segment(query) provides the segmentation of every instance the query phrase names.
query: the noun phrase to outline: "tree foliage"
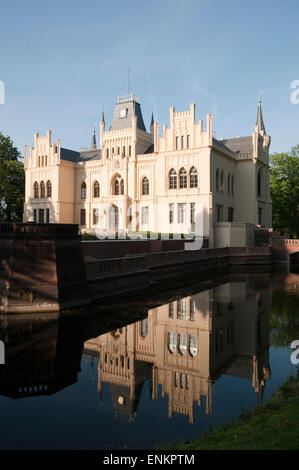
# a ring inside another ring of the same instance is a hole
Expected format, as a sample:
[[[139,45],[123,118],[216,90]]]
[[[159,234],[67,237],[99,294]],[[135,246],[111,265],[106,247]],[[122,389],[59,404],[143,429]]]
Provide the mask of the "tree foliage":
[[[276,153],[270,156],[270,183],[272,202],[272,212],[273,226],[274,230],[283,233],[287,232],[294,238],[299,238],[299,144],[291,149],[290,153]]]
[[[13,221],[17,222],[22,220],[24,197],[25,180],[23,163],[18,160],[20,154],[17,148],[13,144],[12,140],[8,136],[4,136],[0,131],[0,221]]]

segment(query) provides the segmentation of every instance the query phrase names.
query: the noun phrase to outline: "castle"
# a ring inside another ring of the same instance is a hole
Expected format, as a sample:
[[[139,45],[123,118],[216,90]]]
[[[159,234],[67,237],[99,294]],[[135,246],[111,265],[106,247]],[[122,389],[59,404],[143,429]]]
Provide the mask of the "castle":
[[[257,120],[253,132],[250,136],[216,140],[211,113],[207,115],[205,128],[202,120],[196,121],[194,104],[187,110],[176,113],[174,107],[170,107],[170,127],[163,125],[163,135],[159,136],[159,125],[152,116],[149,133],[145,126],[139,101],[135,95],[129,94],[118,98],[110,127],[107,131],[103,111],[100,124],[99,146],[94,129],[90,148],[78,152],[63,148],[60,139],[52,143],[51,130],[44,136],[35,135],[33,148],[25,147],[25,158],[26,189],[23,221],[41,223],[78,223],[82,232],[94,233],[98,230],[106,235],[112,232],[122,234],[140,232],[145,235],[149,232],[179,235],[196,233],[196,221],[200,214],[202,225],[202,236],[209,240],[209,246],[245,246],[253,244],[254,226],[271,227],[271,205],[269,185],[269,156],[270,136],[266,135],[260,99],[258,105]]]

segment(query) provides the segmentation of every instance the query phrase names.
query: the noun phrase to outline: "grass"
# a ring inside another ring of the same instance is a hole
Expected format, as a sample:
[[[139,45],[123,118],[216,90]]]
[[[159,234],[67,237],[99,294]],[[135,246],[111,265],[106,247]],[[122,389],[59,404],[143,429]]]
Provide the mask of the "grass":
[[[286,383],[282,385],[270,400],[264,405],[258,406],[251,412],[243,410],[238,420],[219,427],[213,430],[209,430],[199,438],[182,444],[177,446],[165,446],[165,449],[198,450],[299,450],[299,375],[297,378],[291,377]]]

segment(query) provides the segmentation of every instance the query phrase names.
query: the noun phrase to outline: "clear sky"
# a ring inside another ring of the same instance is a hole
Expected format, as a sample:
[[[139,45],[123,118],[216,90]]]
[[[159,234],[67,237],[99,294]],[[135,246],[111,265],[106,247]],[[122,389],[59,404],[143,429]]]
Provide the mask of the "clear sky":
[[[258,90],[263,90],[262,105],[266,130],[272,137],[271,152],[286,151],[299,142],[299,104],[295,105],[290,102],[291,82],[299,79],[299,31],[298,24],[299,0],[112,0],[108,1],[94,0],[51,0],[1,1],[0,14],[0,80],[5,83],[6,101],[0,108],[0,131],[12,138],[22,153],[24,144],[33,145],[33,132],[45,135],[47,129],[51,129],[55,138],[61,138],[63,147],[79,150],[81,146],[90,146],[93,124],[100,119],[101,102],[104,101],[106,124],[110,125],[117,96],[127,94],[127,64],[131,67],[130,91],[134,92],[140,99],[145,125],[149,127],[152,106],[162,134],[163,123],[169,125],[169,108],[172,104],[178,112],[189,108],[189,102],[196,102],[196,118],[205,120],[207,112],[213,113],[217,138],[251,135],[256,119]]]

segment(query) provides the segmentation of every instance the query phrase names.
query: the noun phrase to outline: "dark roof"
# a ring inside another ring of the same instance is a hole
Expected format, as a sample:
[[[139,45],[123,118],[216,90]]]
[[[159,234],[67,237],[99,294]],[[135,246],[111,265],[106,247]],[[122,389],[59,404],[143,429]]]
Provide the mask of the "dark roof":
[[[119,102],[117,103],[115,108],[114,115],[110,128],[110,130],[115,130],[127,128],[132,128],[132,118],[135,114],[137,117],[137,128],[138,128],[146,132],[146,130],[143,119],[140,105],[135,99],[131,99],[131,100]],[[124,110],[124,117],[121,117],[121,111]]]
[[[83,161],[96,160],[100,160],[101,158],[101,153],[100,149],[94,149],[86,151],[81,151],[80,153],[80,157],[78,161]]]
[[[60,154],[60,158],[67,161],[77,162],[80,158],[80,154],[79,152],[63,148],[61,148]]]
[[[253,147],[252,136],[247,136],[245,137],[239,137],[228,139],[221,141],[221,144],[228,148],[235,153],[240,153],[242,154],[246,153],[251,155],[253,151]]]
[[[75,151],[67,149],[61,148],[61,151],[60,156],[62,160],[70,161],[72,162],[76,162],[94,160],[100,160],[101,158],[101,151],[96,149],[80,152]]]
[[[146,154],[153,153],[154,151],[154,144],[150,144],[152,145],[143,153]]]

